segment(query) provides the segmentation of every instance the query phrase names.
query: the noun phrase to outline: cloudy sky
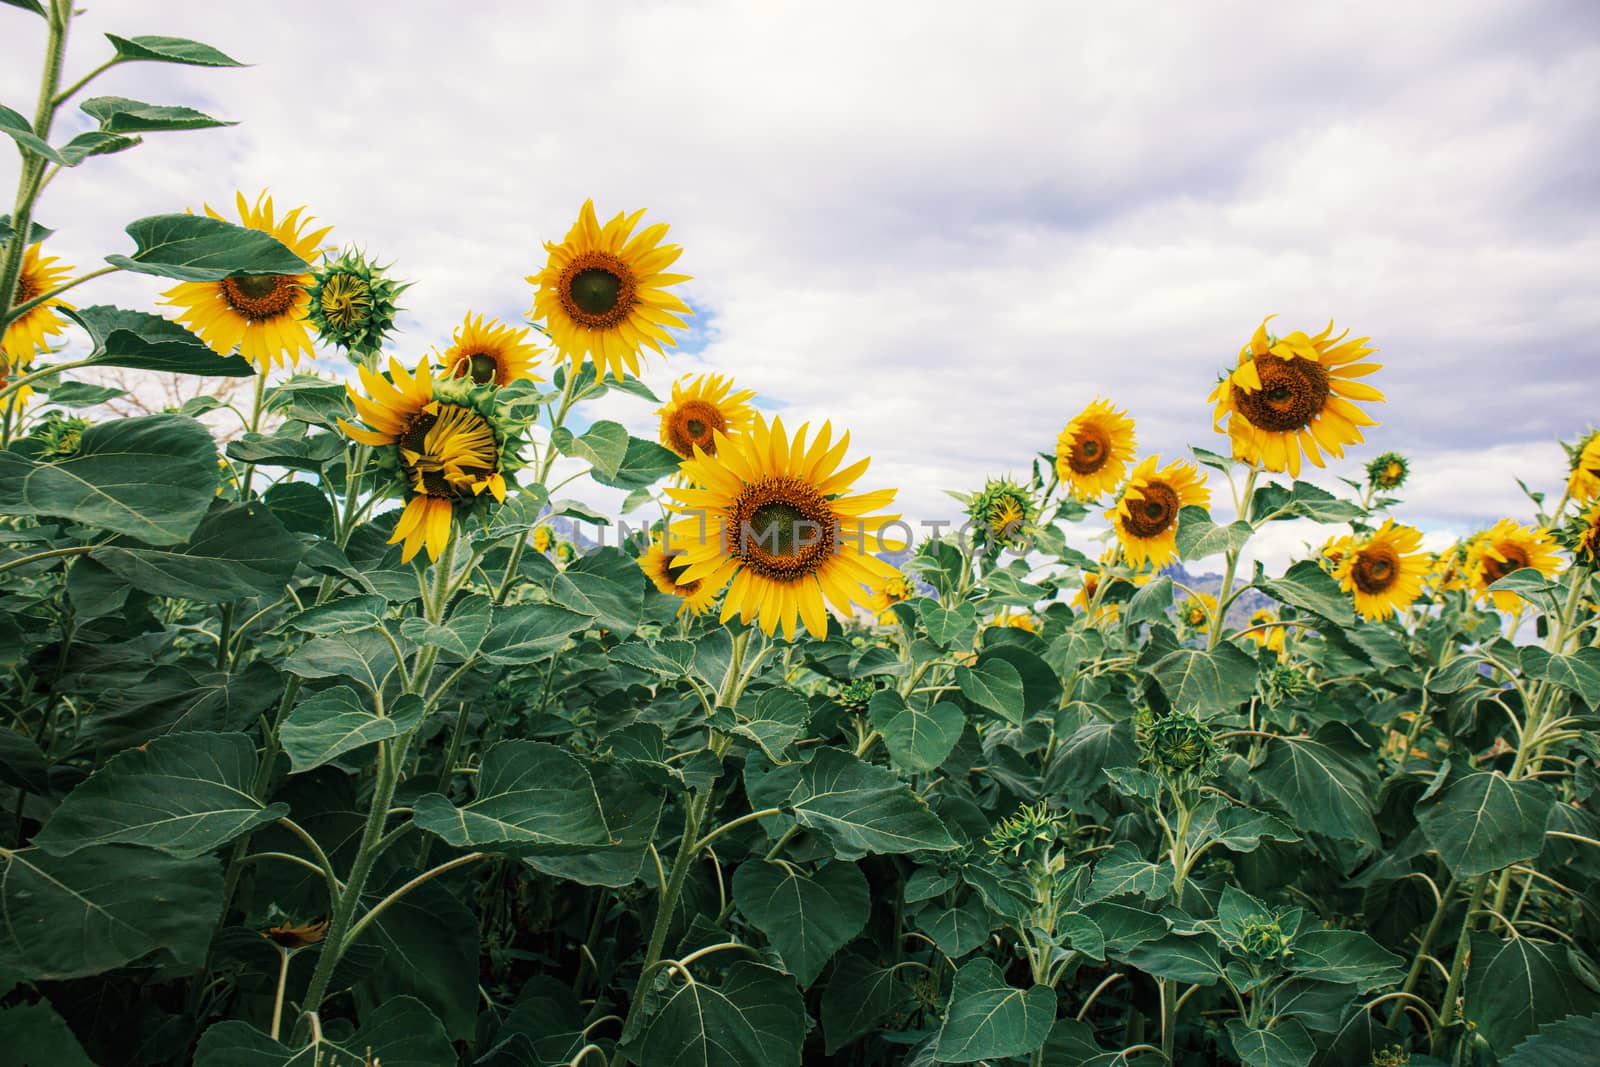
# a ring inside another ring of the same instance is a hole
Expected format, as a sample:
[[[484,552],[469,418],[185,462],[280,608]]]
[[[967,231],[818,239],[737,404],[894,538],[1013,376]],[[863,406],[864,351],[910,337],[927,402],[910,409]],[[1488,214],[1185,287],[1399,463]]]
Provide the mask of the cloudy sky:
[[[1405,452],[1417,472],[1400,517],[1443,535],[1528,509],[1514,478],[1555,490],[1566,470],[1558,444],[1600,419],[1600,162],[1600,6],[1585,0],[1189,4],[931,3],[352,4],[286,0],[271,4],[92,3],[72,31],[69,80],[110,54],[101,33],[191,36],[254,66],[239,71],[133,64],[107,74],[88,93],[194,106],[241,124],[229,129],[153,136],[132,153],[94,159],[53,183],[39,211],[58,253],[80,266],[127,247],[126,221],[268,187],[281,205],[300,204],[416,281],[396,349],[412,359],[443,342],[468,309],[513,320],[527,312],[544,239],[560,239],[586,196],[604,216],[639,207],[672,226],[697,323],[678,354],[652,362],[645,379],[661,394],[685,371],[729,372],[789,422],[830,419],[875,461],[862,486],[897,485],[908,516],[950,515],[942,490],[975,488],[985,476],[1022,471],[1086,402],[1105,395],[1137,417],[1141,450],[1176,458],[1192,443],[1218,448],[1204,396],[1266,313],[1286,330],[1346,324],[1380,347],[1381,423],[1336,471],[1349,475],[1384,448]],[[6,8],[0,101],[31,114],[43,21]],[[157,283],[113,276],[80,300],[150,307]],[[650,404],[610,397],[586,413],[654,434]],[[57,138],[91,124],[72,114]]]

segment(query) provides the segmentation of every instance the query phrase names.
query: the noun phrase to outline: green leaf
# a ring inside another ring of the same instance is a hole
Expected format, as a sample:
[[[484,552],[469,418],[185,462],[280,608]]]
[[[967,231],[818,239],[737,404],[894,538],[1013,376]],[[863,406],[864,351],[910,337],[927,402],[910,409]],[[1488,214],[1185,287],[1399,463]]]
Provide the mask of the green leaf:
[[[1236,521],[1225,527],[1219,527],[1213,523],[1207,510],[1196,505],[1180,509],[1177,528],[1174,536],[1180,559],[1193,560],[1240,550],[1253,533],[1252,527],[1245,521]]]
[[[934,1060],[943,1063],[965,1063],[1025,1055],[1043,1046],[1055,1020],[1057,995],[1050,988],[1037,984],[1025,991],[1008,986],[999,967],[985,956],[964,964],[955,974],[951,994],[934,1050]]]
[[[230,126],[238,123],[220,120],[188,107],[154,105],[122,97],[106,96],[90,98],[80,104],[82,110],[98,120],[102,131],[118,134],[199,129]]]
[[[1554,613],[1556,606],[1556,594],[1560,585],[1546,577],[1534,567],[1524,567],[1514,571],[1490,585],[1487,591],[1512,593],[1548,613]]]
[[[8,107],[0,104],[0,133],[9,136],[22,148],[58,165],[70,165],[48,143],[36,135],[31,124],[23,115]]]
[[[1300,830],[1322,833],[1337,839],[1375,846],[1379,839],[1374,817],[1374,805],[1378,790],[1376,777],[1369,763],[1360,760],[1348,735],[1325,729],[1318,736],[1327,736],[1331,743],[1310,739],[1285,737],[1265,743],[1262,761],[1256,766],[1255,779],[1263,794],[1274,799],[1288,814],[1293,825]]]
[[[1171,889],[1173,874],[1170,864],[1158,864],[1144,859],[1132,842],[1122,841],[1102,857],[1095,867],[1092,881],[1084,897],[1085,902],[1093,902],[1115,896],[1137,894],[1155,902],[1163,899]]]
[[[37,14],[48,19],[49,15],[38,0],[0,0],[2,2],[10,6]]]
[[[929,597],[918,601],[921,620],[931,640],[941,647],[949,647],[975,626],[977,621],[976,609],[967,601],[960,602],[952,609],[946,610]]]
[[[895,766],[905,771],[922,772],[933,770],[949,758],[965,727],[965,719],[959,706],[950,702],[939,702],[928,708],[906,704],[894,690],[881,690],[873,696],[869,709],[872,726],[883,735],[885,745]]]
[[[617,888],[632,884],[646,868],[647,852],[656,838],[665,797],[662,789],[652,781],[652,774],[665,767],[646,770],[624,758],[613,762],[599,762],[589,765],[608,830],[616,841],[592,850],[522,856],[522,862],[550,876],[582,884]]]
[[[1301,976],[1327,982],[1356,986],[1361,993],[1381,986],[1397,983],[1404,977],[1404,959],[1385,949],[1365,933],[1354,930],[1330,929],[1314,929],[1300,932],[1294,939],[1289,964],[1290,970]]]
[[[219,475],[214,445],[208,431],[193,419],[169,414],[123,419],[93,426],[83,432],[79,451],[69,458],[41,464],[9,451],[0,451],[0,514],[57,517],[131,536],[153,546],[184,542],[201,522],[214,499]]]
[[[1011,663],[999,659],[987,661],[974,667],[956,666],[955,677],[963,696],[977,705],[996,714],[1014,725],[1021,726],[1025,719],[1024,691],[1020,674]]]
[[[1251,518],[1256,524],[1270,519],[1279,521],[1296,518],[1308,518],[1321,523],[1347,522],[1362,516],[1362,509],[1354,503],[1346,501],[1311,483],[1295,480],[1292,490],[1274,483],[1258,485],[1252,498]]]
[[[126,38],[109,33],[105,35],[115,50],[117,58],[122,61],[153,61],[176,64],[215,67],[241,67],[246,65],[207,45],[187,39],[168,36],[144,35]]]
[[[277,593],[289,581],[305,550],[301,542],[288,532],[265,504],[258,502],[243,504],[218,502],[185,543],[166,550],[117,544],[95,549],[89,556],[139,590],[159,595],[178,596],[205,603],[217,603],[253,595]]]
[[[240,438],[229,442],[226,448],[226,455],[237,462],[279,467],[316,473],[329,462],[343,458],[345,453],[344,440],[330,433],[307,435],[303,428],[297,431],[286,428],[274,434],[247,433]]]
[[[422,720],[423,708],[421,699],[407,694],[392,705],[384,716],[376,715],[352,688],[341,685],[314,694],[296,704],[281,727],[280,741],[291,762],[291,773],[303,773],[336,759],[348,752],[410,731]]]
[[[625,1046],[640,1067],[736,1067],[799,1065],[807,1024],[803,1000],[792,978],[774,969],[741,960],[730,967],[720,986],[701,981],[679,985],[671,991],[636,1046]]]
[[[806,765],[787,802],[801,826],[824,832],[844,847],[872,853],[899,853],[924,849],[942,851],[957,847],[937,815],[888,769],[865,763],[840,749],[824,748]]]
[[[481,647],[484,660],[494,665],[521,665],[542,660],[565,645],[570,635],[591,625],[593,617],[547,604],[526,604],[496,608],[493,614],[493,623]]]
[[[675,453],[652,441],[630,436],[627,441],[625,453],[614,471],[608,473],[597,470],[593,477],[599,484],[630,490],[641,491],[678,470],[681,460]]]
[[[57,149],[57,158],[66,166],[76,166],[89,157],[116,153],[143,143],[141,138],[96,131],[88,131],[79,134]]]
[[[1536,857],[1544,846],[1544,831],[1556,799],[1550,787],[1538,781],[1513,781],[1498,771],[1478,771],[1454,780],[1440,792],[1417,805],[1417,819],[1422,832],[1454,874],[1462,878],[1484,874]]]
[[[871,908],[867,880],[854,863],[830,861],[810,875],[793,863],[774,863],[755,860],[740,865],[733,878],[733,899],[740,912],[767,937],[803,990],[811,985],[834,954],[864,928]]]
[[[508,844],[521,851],[572,851],[613,844],[593,782],[585,765],[565,750],[543,742],[512,740],[497,742],[486,752],[476,783],[476,797],[471,803],[459,809],[440,793],[429,794],[416,801],[414,819],[419,828],[436,834],[458,848]]]
[[[1600,996],[1577,978],[1563,946],[1524,937],[1504,940],[1486,930],[1471,933],[1469,962],[1462,1016],[1474,1024],[1496,1049],[1509,1050],[1542,1025],[1576,1013],[1590,1013],[1600,1010]]]
[[[125,231],[135,240],[136,250],[132,256],[108,255],[106,261],[126,271],[193,282],[215,281],[240,274],[301,276],[310,272],[310,266],[273,235],[203,215],[171,214],[145,217],[129,224]]]
[[[146,313],[121,309],[107,305],[93,305],[84,309],[61,309],[90,335],[92,350],[89,358],[97,365],[207,376],[249,377],[256,373],[253,364],[237,355],[219,356],[194,334],[176,322]]]
[[[27,244],[32,244],[44,241],[56,231],[36,221],[30,222]],[[0,218],[0,245],[10,241],[16,233],[12,223],[10,214],[2,214]],[[0,0],[0,2],[10,2],[10,0]]]
[[[850,951],[839,956],[821,999],[821,1024],[823,1029],[825,1054],[830,1056],[859,1037],[874,1032],[893,1009],[896,991],[895,968],[880,966],[858,952]]]
[[[222,883],[219,865],[212,858],[178,859],[150,849],[126,845],[107,845],[56,858],[36,848],[0,852],[0,971],[15,971],[30,980],[62,980],[101,973],[165,947],[185,966],[200,967],[220,912]]]
[[[1215,984],[1223,975],[1219,943],[1215,936],[1204,931],[1194,934],[1183,934],[1173,931],[1157,939],[1145,941],[1120,951],[1120,957],[1136,968],[1156,977],[1206,986]]]
[[[285,627],[315,635],[332,635],[348,633],[376,627],[382,624],[388,603],[383,597],[374,595],[356,595],[343,597],[289,616],[284,622]]]
[[[1350,599],[1343,592],[1336,581],[1314,561],[1304,560],[1292,565],[1282,578],[1257,581],[1257,585],[1263,592],[1277,600],[1344,626],[1351,626],[1356,623]]]
[[[17,1064],[44,1067],[95,1067],[71,1030],[46,999],[33,1004],[18,1003],[0,1010],[0,1032],[5,1034],[6,1054]],[[1,978],[0,984],[8,984]]]
[[[464,660],[474,655],[485,639],[491,624],[492,602],[488,596],[473,595],[462,599],[451,608],[448,617],[440,624],[433,624],[420,617],[408,617],[401,623],[401,634],[418,645],[436,647],[455,659]]]
[[[375,632],[364,631],[320,636],[300,647],[283,662],[284,668],[303,678],[326,678],[347,677],[374,694],[381,693],[389,676],[399,669],[389,642]]]
[[[747,719],[741,709],[736,709],[737,726],[733,729],[735,733],[757,743],[773,763],[785,762],[783,754],[804,731],[810,717],[810,705],[800,694],[786,687],[764,691],[755,701]]]
[[[1244,1067],[1309,1067],[1317,1050],[1311,1035],[1300,1021],[1292,1018],[1280,1020],[1269,1029],[1252,1029],[1240,1018],[1230,1018],[1227,1023],[1227,1030]]]
[[[363,1025],[347,1038],[338,1042],[324,1036],[299,1049],[287,1047],[243,1021],[230,1020],[214,1024],[201,1036],[195,1052],[194,1067],[367,1067],[380,1062],[386,1067],[436,1067],[458,1059],[444,1028],[423,1003],[409,996],[399,996],[382,1004],[365,1018]]]
[[[625,428],[618,422],[601,420],[594,423],[580,436],[575,436],[563,427],[553,434],[553,440],[562,454],[584,460],[591,465],[597,477],[614,477],[627,455],[629,436]]]
[[[1510,1056],[1501,1061],[1501,1067],[1591,1067],[1596,1048],[1600,1048],[1600,1012],[1586,1015],[1571,1014],[1557,1021],[1541,1025],[1535,1033],[1518,1044],[1512,1051]]]
[[[1224,642],[1211,649],[1182,647],[1167,654],[1155,663],[1151,672],[1171,702],[1177,707],[1195,710],[1202,718],[1218,712],[1230,712],[1254,693],[1258,669],[1257,663],[1250,655],[1231,643]]]
[[[593,616],[600,626],[620,636],[627,636],[635,631],[642,616],[646,581],[635,561],[613,547],[606,547],[582,556],[551,580],[550,595],[553,602],[567,608]]]
[[[427,1006],[453,1041],[472,1038],[477,1014],[480,947],[479,921],[474,912],[438,880],[412,887],[375,917],[355,943],[374,955],[380,953],[383,965],[366,973],[354,987],[356,1005],[362,1018],[396,997],[416,997]],[[413,881],[420,871],[403,868],[395,870],[384,883],[371,885],[362,903],[366,909]]]
[[[652,644],[639,640],[630,640],[617,645],[608,651],[608,655],[613,661],[671,678],[683,677],[688,674],[693,663],[695,646],[690,641],[674,640],[659,641]]]
[[[1142,622],[1166,620],[1173,603],[1173,582],[1169,576],[1161,575],[1139,589],[1124,606],[1123,616],[1125,625],[1132,626]]]
[[[995,923],[981,896],[969,893],[956,903],[932,905],[916,913],[915,927],[933,939],[944,954],[952,959],[959,959],[983,945]]]
[[[286,530],[292,533],[305,534],[321,539],[332,539],[334,529],[334,510],[327,497],[316,485],[309,482],[283,480],[270,485],[262,495],[262,500]]]
[[[34,839],[35,846],[55,856],[69,856],[94,846],[120,843],[147,846],[180,858],[200,857],[241,835],[288,814],[287,804],[264,806],[249,793],[259,763],[253,741],[243,733],[172,733],[116,755],[69,794]]]
[[[92,407],[128,395],[125,389],[92,385],[84,382],[64,381],[39,391],[47,394],[44,404],[69,408],[81,408]]]
[[[1520,650],[1521,665],[1530,677],[1547,681],[1575,693],[1592,708],[1600,704],[1600,647],[1584,646],[1569,654],[1553,655],[1537,645],[1527,645]]]

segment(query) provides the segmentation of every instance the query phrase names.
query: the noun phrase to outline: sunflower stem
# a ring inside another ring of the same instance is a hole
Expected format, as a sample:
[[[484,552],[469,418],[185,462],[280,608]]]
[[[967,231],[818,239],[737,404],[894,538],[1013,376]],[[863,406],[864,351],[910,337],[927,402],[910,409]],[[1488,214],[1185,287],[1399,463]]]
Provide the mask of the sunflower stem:
[[[1232,601],[1232,589],[1243,546],[1227,551],[1224,575],[1217,597],[1217,606],[1208,637],[1207,650],[1215,649],[1221,638],[1224,615]],[[1241,495],[1238,500],[1236,520],[1246,518],[1249,513],[1260,468],[1252,464]]]
[[[557,452],[554,442],[555,431],[561,428],[574,402],[574,390],[577,374],[569,364],[556,410],[552,417],[552,436],[541,459],[540,471],[536,483],[541,489],[545,489]],[[493,601],[496,606],[503,604],[517,576],[530,534],[524,533],[517,541],[513,547],[501,581],[495,591]]]
[[[14,236],[5,244],[4,257],[0,262],[0,306],[6,309],[8,322],[20,277],[22,260],[31,235],[33,209],[42,187],[42,179],[47,160],[25,148],[21,148],[18,189],[11,221]],[[72,12],[71,0],[50,0],[47,16],[48,34],[39,93],[32,130],[40,139],[47,140],[55,112],[55,96],[59,88],[68,30]]]
[[[59,374],[67,370],[93,365],[95,360],[90,358],[42,367],[38,370],[22,376],[0,387],[0,400],[7,398],[32,382]]]
[[[247,427],[248,433],[258,433],[261,418],[267,374],[267,367],[263,366],[255,377],[252,410]],[[248,502],[256,464],[252,462],[246,465],[244,477],[241,483],[239,498],[241,502]]]
[[[4,322],[8,323],[19,318],[36,307],[73,288],[90,280],[123,269],[116,266],[106,266],[80,276],[11,308],[4,316]]]

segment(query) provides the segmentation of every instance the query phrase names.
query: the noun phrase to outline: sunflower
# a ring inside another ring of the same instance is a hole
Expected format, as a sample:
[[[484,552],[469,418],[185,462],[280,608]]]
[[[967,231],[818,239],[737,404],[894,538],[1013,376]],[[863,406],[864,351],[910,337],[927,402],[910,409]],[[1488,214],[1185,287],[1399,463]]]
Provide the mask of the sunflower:
[[[298,950],[321,942],[325,936],[330,923],[328,917],[319,920],[297,924],[288,921],[272,926],[260,935],[283,948],[291,950]]]
[[[1568,485],[1568,493],[1581,503],[1600,497],[1600,431],[1592,431],[1581,445],[1570,449],[1571,468]]]
[[[571,541],[561,540],[554,545],[554,554],[558,563],[565,567],[575,561],[577,557],[577,548]]]
[[[1409,473],[1409,465],[1407,460],[1396,452],[1385,452],[1374,459],[1366,467],[1369,485],[1376,489],[1387,491],[1399,489],[1404,485]]]
[[[698,454],[680,467],[691,486],[668,489],[677,518],[668,535],[668,548],[679,548],[689,564],[678,581],[704,581],[717,588],[729,583],[720,618],[724,623],[736,614],[747,624],[754,619],[769,636],[781,624],[786,639],[793,639],[797,617],[812,636],[824,637],[828,628],[825,600],[847,616],[855,603],[866,604],[860,585],[895,576],[895,569],[869,553],[869,547],[896,548],[883,538],[883,527],[899,517],[867,514],[892,503],[895,489],[845,495],[868,466],[868,459],[840,468],[849,444],[848,433],[835,443],[828,423],[810,443],[805,425],[791,438],[778,418],[770,424],[758,413],[747,432],[736,437],[716,436],[717,455]]]
[[[549,526],[539,526],[531,534],[531,544],[535,551],[541,553],[547,553],[553,548],[555,541],[554,533]]]
[[[267,370],[285,361],[294,366],[301,354],[315,355],[308,327],[312,273],[293,275],[243,275],[212,282],[184,282],[162,294],[167,305],[185,309],[177,318],[220,355],[227,356],[237,347],[240,355]],[[273,235],[304,261],[316,258],[331,227],[305,232],[313,220],[309,216],[302,218],[303,206],[294,209],[276,221],[272,199],[263,192],[252,207],[241,192],[235,198],[243,226]],[[223,219],[208,205],[203,206],[208,217]]]
[[[386,276],[387,267],[369,261],[363,253],[355,249],[346,249],[338,258],[314,270],[308,293],[308,320],[322,341],[343,349],[358,360],[379,351],[394,325],[398,310],[396,299],[411,283],[398,283]]]
[[[58,298],[52,298],[39,304],[6,325],[0,347],[10,368],[19,370],[29,364],[36,352],[49,350],[49,337],[64,332],[65,322],[54,309],[58,307],[72,309],[72,305]],[[40,252],[41,244],[35,243],[26,249],[21,265],[13,306],[18,306],[58,287],[68,280],[74,268],[61,264],[57,257],[42,258]]]
[[[341,418],[338,425],[355,441],[386,450],[385,457],[399,475],[409,499],[388,544],[404,542],[401,562],[409,562],[425,544],[430,558],[436,561],[448,543],[456,503],[472,504],[486,489],[501,503],[505,497],[501,439],[481,396],[460,388],[447,393],[435,383],[425,358],[410,375],[391,357],[389,382],[362,364],[357,369],[370,399],[347,387],[350,398],[366,427],[358,427]]]
[[[454,330],[451,347],[442,354],[441,362],[451,377],[459,379],[468,378],[475,384],[503,387],[520,378],[543,381],[532,373],[531,365],[538,358],[539,350],[524,341],[530,329],[503,325],[496,319],[485,320],[481,315],[476,318],[468,311],[463,325]]]
[[[897,570],[893,575],[877,579],[868,583],[871,594],[866,605],[871,610],[879,612],[885,611],[894,605],[908,600],[916,595],[916,589],[913,580]]]
[[[1523,526],[1508,518],[1501,520],[1475,539],[1468,551],[1466,569],[1478,598],[1488,597],[1499,611],[1520,612],[1523,601],[1517,594],[1505,591],[1489,592],[1488,587],[1515,571],[1529,567],[1548,577],[1557,574],[1561,564],[1553,538],[1547,529]]]
[[[681,616],[686,610],[697,616],[703,614],[715,601],[719,588],[704,580],[684,580],[683,575],[687,567],[682,552],[666,550],[660,535],[654,535],[650,546],[638,560],[639,567],[661,593],[680,597],[683,601],[677,613]]]
[[[617,215],[602,227],[597,220],[592,200],[587,200],[562,244],[544,243],[550,259],[543,271],[525,279],[538,287],[529,317],[544,321],[560,355],[568,359],[574,375],[587,357],[592,359],[600,376],[608,371],[620,380],[626,370],[639,374],[638,352],[646,345],[661,353],[661,344],[676,345],[665,327],[686,328],[679,314],[692,314],[690,307],[664,287],[689,280],[690,276],[662,273],[682,255],[680,246],[660,244],[669,227],[659,223],[632,234],[644,211]]]
[[[1203,633],[1208,631],[1217,607],[1217,598],[1210,593],[1198,592],[1184,599],[1178,608],[1178,618],[1190,629]]]
[[[1422,532],[1408,526],[1398,526],[1389,518],[1379,529],[1363,540],[1349,539],[1333,572],[1343,590],[1353,594],[1356,610],[1367,620],[1381,620],[1410,606],[1422,593],[1423,580],[1429,569],[1427,553],[1420,551]]]
[[[1135,422],[1103,399],[1097,399],[1071,420],[1058,437],[1056,449],[1056,473],[1073,498],[1088,501],[1115,490],[1135,455]]]
[[[1262,629],[1253,630],[1246,635],[1258,644],[1280,654],[1284,652],[1289,627],[1284,626],[1268,626]],[[1249,621],[1250,628],[1278,621],[1278,615],[1269,609],[1261,608],[1252,614]]]
[[[1039,630],[1038,620],[1028,613],[1003,610],[987,623],[987,628],[1013,628],[1036,634]]]
[[[1382,402],[1382,392],[1354,380],[1380,369],[1380,364],[1355,362],[1376,350],[1365,347],[1366,337],[1345,341],[1349,331],[1332,337],[1333,323],[1313,338],[1298,330],[1282,338],[1269,337],[1266,330],[1267,317],[1240,353],[1236,370],[1221,380],[1207,399],[1215,403],[1214,424],[1220,433],[1225,418],[1235,458],[1299,476],[1302,451],[1315,467],[1325,466],[1320,449],[1342,458],[1344,446],[1364,440],[1359,427],[1378,424],[1352,401]]]
[[[1184,461],[1176,461],[1163,469],[1158,469],[1159,457],[1151,455],[1134,469],[1117,503],[1105,516],[1112,521],[1124,553],[1132,566],[1139,569],[1148,561],[1152,567],[1159,568],[1175,558],[1178,517],[1183,506],[1209,506],[1210,494],[1197,467]]]
[[[1322,569],[1330,574],[1334,573],[1344,558],[1354,540],[1351,535],[1330,535],[1317,553],[1317,562]]]
[[[1577,560],[1592,568],[1600,567],[1600,500],[1596,500],[1575,522],[1576,530],[1573,545],[1573,551]]]
[[[693,459],[696,447],[708,455],[715,455],[717,434],[729,436],[746,430],[755,412],[748,404],[755,396],[754,391],[746,390],[734,393],[732,380],[718,375],[704,375],[694,378],[686,376],[673,384],[671,399],[655,413],[660,416],[660,442],[684,459]]]
[[[970,497],[962,497],[967,503],[966,511],[975,540],[997,550],[1002,547],[1023,548],[1037,513],[1037,507],[1030,493],[1008,478],[989,480],[981,492]]]

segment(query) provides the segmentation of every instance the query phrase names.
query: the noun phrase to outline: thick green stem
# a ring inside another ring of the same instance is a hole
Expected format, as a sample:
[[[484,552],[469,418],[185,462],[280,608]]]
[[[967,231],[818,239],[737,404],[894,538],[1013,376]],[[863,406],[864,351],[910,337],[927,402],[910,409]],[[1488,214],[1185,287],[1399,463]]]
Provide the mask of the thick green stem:
[[[1413,993],[1419,980],[1434,939],[1442,925],[1449,902],[1458,884],[1458,880],[1453,875],[1439,897],[1435,912],[1420,941],[1410,969],[1400,992],[1407,994]],[[1393,1007],[1386,1024],[1391,1028],[1395,1026],[1404,1007],[1403,997]]]
[[[1217,605],[1208,636],[1207,649],[1214,649],[1221,640],[1224,616],[1233,599],[1232,589],[1243,546],[1226,552],[1225,569],[1221,586],[1217,595]],[[1248,521],[1255,486],[1260,470],[1252,465],[1237,507],[1237,518]]]
[[[26,149],[22,149],[17,194],[11,220],[13,236],[6,244],[3,258],[0,262],[0,306],[9,311],[13,307],[24,253],[29,244],[33,211],[42,183],[46,160]],[[55,99],[59,87],[69,25],[72,13],[71,0],[50,0],[47,16],[48,38],[33,126],[34,135],[48,141],[56,106]]]
[[[1489,874],[1476,876],[1471,885],[1467,904],[1450,969],[1447,985],[1439,1013],[1440,1029],[1435,1033],[1431,1051],[1435,1057],[1441,1054],[1445,1033],[1454,1018],[1461,985],[1466,971],[1465,965],[1472,931],[1477,913],[1489,881]]]

